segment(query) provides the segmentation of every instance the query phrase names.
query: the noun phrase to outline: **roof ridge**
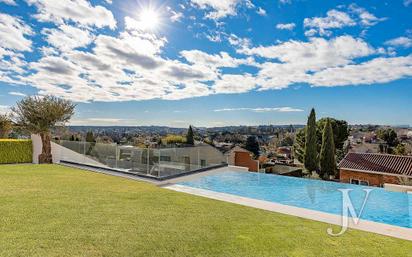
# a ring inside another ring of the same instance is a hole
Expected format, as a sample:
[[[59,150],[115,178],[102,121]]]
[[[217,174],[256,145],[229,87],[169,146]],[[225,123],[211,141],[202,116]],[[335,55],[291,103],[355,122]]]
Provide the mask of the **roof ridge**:
[[[348,152],[348,154],[366,155],[373,155],[388,156],[395,157],[408,158],[412,158],[412,156],[406,155],[397,155],[393,154],[377,153],[366,153],[352,152]]]

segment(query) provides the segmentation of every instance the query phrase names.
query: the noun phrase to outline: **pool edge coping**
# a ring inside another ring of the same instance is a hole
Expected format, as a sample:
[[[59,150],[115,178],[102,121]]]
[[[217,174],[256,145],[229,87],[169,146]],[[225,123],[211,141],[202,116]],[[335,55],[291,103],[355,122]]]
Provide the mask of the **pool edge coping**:
[[[217,192],[213,191],[175,184],[164,185],[163,188],[175,191],[199,196],[232,203],[264,210],[268,211],[275,212],[308,219],[326,223],[341,226],[342,217],[339,215],[292,206],[256,199],[230,194]],[[352,219],[349,219],[348,227],[350,228],[397,238],[412,241],[412,229],[361,219],[360,219],[358,225],[353,223]]]

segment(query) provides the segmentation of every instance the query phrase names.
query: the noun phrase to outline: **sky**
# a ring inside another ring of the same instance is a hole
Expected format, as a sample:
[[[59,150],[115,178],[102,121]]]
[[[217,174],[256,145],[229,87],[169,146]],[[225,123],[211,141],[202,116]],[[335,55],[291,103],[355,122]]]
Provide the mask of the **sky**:
[[[134,0],[0,0],[0,112],[7,112],[16,102],[29,95],[53,95],[74,101],[78,106],[70,125],[163,125],[176,127],[201,126],[304,124],[311,107],[316,109],[318,117],[332,117],[346,120],[351,124],[412,125],[412,0],[386,1],[342,1],[276,0],[267,1],[235,0],[138,1]]]

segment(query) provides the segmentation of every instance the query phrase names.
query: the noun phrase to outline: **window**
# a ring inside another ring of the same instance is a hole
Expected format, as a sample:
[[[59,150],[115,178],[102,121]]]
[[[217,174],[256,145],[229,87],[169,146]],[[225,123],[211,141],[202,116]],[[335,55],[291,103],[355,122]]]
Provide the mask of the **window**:
[[[206,165],[206,160],[201,160],[201,167],[205,167]]]
[[[356,179],[351,179],[350,182],[352,184],[367,186],[369,186],[369,182],[364,180]]]
[[[360,180],[359,184],[365,186],[369,186],[369,182],[367,181]]]

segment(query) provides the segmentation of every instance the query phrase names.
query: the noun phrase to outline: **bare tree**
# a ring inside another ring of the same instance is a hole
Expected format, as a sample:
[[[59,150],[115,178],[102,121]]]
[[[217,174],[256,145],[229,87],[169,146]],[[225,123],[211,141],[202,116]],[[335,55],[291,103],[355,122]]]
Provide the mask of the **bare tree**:
[[[52,163],[51,144],[51,130],[58,126],[64,126],[66,122],[68,122],[74,113],[75,105],[71,101],[62,99],[49,95],[44,97],[38,96],[30,96],[25,98],[18,102],[16,106],[12,108],[12,116],[17,126],[34,134],[39,134],[42,141],[42,152],[39,156],[39,163]]]

